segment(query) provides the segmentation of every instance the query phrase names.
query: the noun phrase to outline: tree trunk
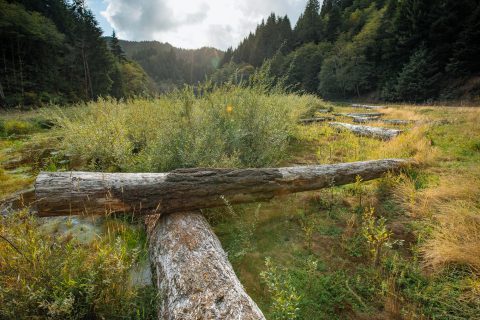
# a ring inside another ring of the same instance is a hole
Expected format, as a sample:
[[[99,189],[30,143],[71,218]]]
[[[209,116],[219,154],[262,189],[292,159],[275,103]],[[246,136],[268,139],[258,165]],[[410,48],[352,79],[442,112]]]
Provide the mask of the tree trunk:
[[[360,176],[364,181],[378,178],[388,171],[398,170],[411,161],[403,159],[384,159],[340,164],[283,168],[239,169],[217,169],[201,168],[176,170],[169,173],[105,173],[83,172],[42,172],[38,176],[35,184],[38,214],[42,216],[54,216],[80,214],[103,214],[122,211],[142,214],[182,212],[225,205],[224,196],[231,204],[265,201],[279,195],[318,189],[355,182],[356,177]]]
[[[198,212],[183,212],[159,216],[155,215],[147,217],[147,231],[149,238],[150,259],[153,273],[160,297],[160,304],[157,319],[265,319],[261,311],[245,291],[235,274],[226,254],[223,250],[219,241],[202,215]]]
[[[388,140],[393,138],[403,132],[402,130],[383,128],[379,127],[375,127],[360,125],[354,125],[346,123],[332,122],[329,125],[337,129],[350,131],[357,135],[363,136],[372,137],[384,140]]]

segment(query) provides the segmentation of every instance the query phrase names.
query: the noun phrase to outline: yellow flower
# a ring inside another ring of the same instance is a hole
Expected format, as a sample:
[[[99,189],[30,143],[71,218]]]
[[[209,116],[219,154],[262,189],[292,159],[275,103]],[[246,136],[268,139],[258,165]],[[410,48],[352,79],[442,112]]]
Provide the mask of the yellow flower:
[[[233,106],[231,105],[227,105],[226,108],[227,113],[231,113],[233,110]]]

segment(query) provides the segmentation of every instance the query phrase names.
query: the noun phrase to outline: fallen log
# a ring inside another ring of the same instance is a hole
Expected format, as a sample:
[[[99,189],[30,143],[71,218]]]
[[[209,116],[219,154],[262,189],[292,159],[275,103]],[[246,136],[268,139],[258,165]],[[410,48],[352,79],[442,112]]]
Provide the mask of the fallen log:
[[[376,118],[384,116],[385,114],[381,112],[369,112],[365,113],[350,113],[344,114],[348,117],[357,117],[372,118]]]
[[[130,212],[144,214],[181,212],[212,207],[224,206],[224,201],[220,196],[224,196],[233,204],[244,203],[268,200],[277,195],[318,189],[351,183],[359,176],[365,181],[381,177],[385,172],[398,169],[407,164],[408,160],[398,159],[386,159],[329,165],[252,169],[218,169],[200,168],[175,170],[169,173],[106,173],[84,172],[42,172],[38,175],[35,185],[37,211],[40,216],[51,216],[85,214],[102,214],[114,212]]]
[[[375,112],[371,112],[369,113],[341,113],[340,115],[348,117],[356,117],[373,118],[378,118],[383,116],[384,114],[385,113]]]
[[[361,136],[373,137],[384,140],[388,140],[393,138],[403,132],[402,130],[393,129],[377,127],[368,126],[360,125],[354,125],[346,123],[332,122],[328,124],[337,129],[350,131],[355,134]]]
[[[353,122],[358,123],[365,123],[377,121],[387,124],[394,125],[405,125],[416,122],[412,120],[388,119],[384,119],[365,117],[353,117]]]
[[[168,173],[96,173],[80,172],[40,173],[35,184],[38,213],[43,216],[79,213],[105,213],[114,208],[142,212],[160,212],[146,217],[150,259],[155,284],[159,290],[159,302],[158,319],[265,319],[261,311],[245,291],[235,274],[219,241],[202,215],[189,210],[224,205],[226,197],[230,203],[239,203],[266,200],[276,195],[317,189],[354,182],[359,175],[365,181],[377,178],[389,171],[396,171],[412,162],[406,159],[386,159],[342,164],[285,168],[247,169],[208,169],[202,168],[178,170]]]
[[[353,122],[358,123],[365,123],[369,122],[376,121],[380,118],[378,117],[353,117],[352,116]]]
[[[236,275],[218,239],[211,229],[205,218],[198,212],[183,212],[148,218],[147,230],[149,241],[149,249],[152,271],[160,295],[158,319],[245,319],[250,320],[265,319],[261,311],[252,299],[248,296]]]
[[[405,125],[410,124],[416,122],[413,120],[409,120],[391,119],[385,119],[381,121],[384,123],[394,125]]]
[[[376,109],[387,108],[384,106],[375,106],[371,105],[355,104],[350,105],[354,108],[371,109],[369,110]]]
[[[309,124],[321,122],[331,121],[335,119],[334,117],[314,117],[316,118],[311,118],[301,119],[300,118],[299,123],[304,124]]]

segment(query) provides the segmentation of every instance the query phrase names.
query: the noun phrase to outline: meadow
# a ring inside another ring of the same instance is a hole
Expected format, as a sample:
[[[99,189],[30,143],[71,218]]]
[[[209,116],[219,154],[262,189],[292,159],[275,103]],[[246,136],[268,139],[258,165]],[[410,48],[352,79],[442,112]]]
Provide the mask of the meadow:
[[[397,175],[389,174],[378,180],[276,198],[270,202],[213,209],[203,211],[222,243],[242,284],[269,319],[479,319],[480,310],[480,109],[472,107],[393,105],[381,110],[387,119],[408,119],[416,122],[400,126],[405,132],[388,142],[335,130],[324,123],[300,126],[298,119],[313,116],[318,109],[330,109],[334,112],[359,112],[346,104],[325,102],[311,95],[288,94],[278,90],[225,86],[200,92],[187,88],[153,99],[136,99],[121,101],[106,99],[65,107],[52,106],[26,112],[11,111],[0,114],[0,194],[3,200],[20,191],[30,189],[38,171],[84,170],[112,172],[161,172],[188,167],[264,167],[335,163],[396,157],[415,159],[417,164]],[[146,238],[141,219],[127,215],[113,215],[106,217],[38,218],[28,213],[28,207],[2,212],[0,230],[0,319],[143,319],[154,319],[157,294],[144,274],[148,261]],[[336,121],[352,122],[341,116]],[[379,122],[373,126],[387,126]]]

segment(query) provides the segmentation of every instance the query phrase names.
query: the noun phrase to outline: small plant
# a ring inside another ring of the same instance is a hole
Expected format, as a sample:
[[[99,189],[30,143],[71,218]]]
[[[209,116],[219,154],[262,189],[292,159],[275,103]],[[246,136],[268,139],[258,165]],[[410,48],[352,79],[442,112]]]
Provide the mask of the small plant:
[[[272,299],[271,310],[271,319],[276,320],[294,320],[298,318],[299,306],[301,298],[293,286],[289,277],[283,270],[279,270],[277,266],[276,267],[268,256],[265,260],[266,271],[261,272],[260,276],[266,285]]]
[[[391,246],[390,240],[392,233],[387,229],[386,225],[386,221],[383,217],[377,219],[374,214],[375,211],[373,207],[365,209],[362,218],[362,235],[366,240],[370,249],[371,256],[375,266],[379,266],[382,255],[382,248],[385,246]]]
[[[313,217],[303,216],[300,221],[302,230],[303,232],[304,238],[305,244],[306,242],[307,249],[310,253],[312,251],[313,235],[315,230],[316,224],[315,219],[311,218]]]

